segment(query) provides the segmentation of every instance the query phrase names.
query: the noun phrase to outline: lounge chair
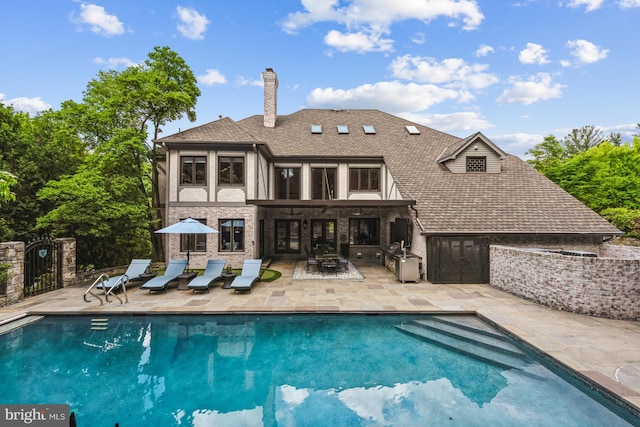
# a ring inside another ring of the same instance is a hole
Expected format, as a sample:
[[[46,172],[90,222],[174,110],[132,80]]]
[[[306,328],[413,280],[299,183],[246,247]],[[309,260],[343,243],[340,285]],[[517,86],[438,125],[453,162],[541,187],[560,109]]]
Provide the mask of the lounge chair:
[[[133,259],[124,274],[112,277],[96,285],[96,289],[106,289],[109,293],[121,290],[123,286],[126,286],[130,281],[140,280],[140,276],[146,272],[151,263],[151,259]]]
[[[252,259],[248,260],[245,260],[243,264],[241,275],[236,277],[231,283],[230,288],[237,292],[238,291],[250,291],[254,283],[256,283],[260,278],[260,272],[262,263],[262,259]]]
[[[187,266],[187,260],[170,260],[170,261],[165,271],[164,275],[153,278],[141,286],[141,289],[148,289],[150,293],[153,291],[166,291],[169,284],[170,283],[178,280],[178,276],[183,273]]]
[[[226,261],[225,259],[219,259],[215,260],[209,260],[205,269],[203,275],[195,277],[192,281],[188,283],[187,287],[195,292],[201,290],[205,290],[208,292],[210,287],[213,282],[222,278],[222,275]]]

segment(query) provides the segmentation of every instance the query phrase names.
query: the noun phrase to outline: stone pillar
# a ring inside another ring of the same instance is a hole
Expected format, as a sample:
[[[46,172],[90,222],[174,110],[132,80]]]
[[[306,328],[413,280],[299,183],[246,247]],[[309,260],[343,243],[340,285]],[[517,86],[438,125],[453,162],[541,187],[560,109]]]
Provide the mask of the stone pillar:
[[[58,243],[59,247],[62,252],[62,259],[61,274],[63,287],[68,287],[74,285],[76,281],[76,240],[73,238],[58,238],[54,241]]]
[[[24,254],[25,244],[22,242],[5,242],[0,244],[0,264],[8,264],[8,281],[6,285],[6,291],[4,295],[0,295],[0,306],[12,304],[22,300],[24,297]]]
[[[277,114],[277,97],[278,79],[276,74],[272,68],[266,68],[265,72],[262,73],[264,88],[264,126],[270,128],[274,128],[276,124]]]

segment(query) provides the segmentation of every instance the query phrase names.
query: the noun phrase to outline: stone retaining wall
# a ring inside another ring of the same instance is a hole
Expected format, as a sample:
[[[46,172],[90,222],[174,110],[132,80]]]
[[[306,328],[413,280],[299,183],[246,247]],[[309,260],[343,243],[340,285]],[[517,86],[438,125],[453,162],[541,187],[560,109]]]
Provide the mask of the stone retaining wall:
[[[596,258],[570,256],[538,251],[529,251],[519,248],[491,245],[490,250],[490,284],[494,287],[556,309],[582,314],[615,319],[640,319],[640,248],[604,244],[600,251],[601,257]]]

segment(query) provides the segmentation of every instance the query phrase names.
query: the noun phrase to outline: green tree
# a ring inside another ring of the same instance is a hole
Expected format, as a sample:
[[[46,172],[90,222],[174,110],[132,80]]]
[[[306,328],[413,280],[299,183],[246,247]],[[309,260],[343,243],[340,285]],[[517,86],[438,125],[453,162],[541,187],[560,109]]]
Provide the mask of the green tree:
[[[527,161],[530,164],[537,170],[545,175],[556,166],[562,163],[568,156],[568,155],[563,145],[553,135],[549,135],[544,138],[543,142],[539,143],[525,153],[533,158]]]
[[[151,166],[151,186],[149,190],[141,184],[141,191],[148,191],[152,209],[149,212],[149,233],[151,237],[154,259],[162,259],[162,241],[154,232],[161,221],[162,215],[158,182],[158,161],[162,154],[160,149],[155,142],[163,125],[186,115],[190,121],[196,121],[195,107],[197,99],[200,94],[195,76],[184,60],[167,46],[154,48],[143,65],[129,67],[120,73],[113,71],[99,73],[98,78],[89,83],[84,95],[86,113],[93,118],[86,123],[100,123],[99,132],[93,133],[85,126],[84,133],[94,139],[97,144],[109,135],[109,123],[112,129],[130,127],[146,134],[149,130],[152,136],[151,151],[148,156]]]
[[[45,213],[50,207],[38,199],[36,194],[49,180],[58,178],[63,174],[74,173],[85,154],[85,145],[69,129],[67,122],[56,111],[46,111],[32,118],[28,114],[16,112],[10,107],[6,107],[0,104],[0,169],[10,171],[16,176],[17,182],[12,188],[17,201],[0,206],[0,240],[22,240],[37,236],[36,219]]]
[[[92,264],[98,267],[126,264],[132,258],[148,254],[150,250],[150,243],[148,235],[148,218],[149,202],[145,192],[140,191],[141,179],[143,186],[150,187],[150,182],[144,179],[148,174],[150,166],[145,157],[148,150],[146,146],[144,133],[129,127],[117,132],[112,138],[98,146],[79,168],[77,173],[48,183],[38,194],[41,200],[49,202],[55,207],[38,219],[38,228],[50,230],[54,235],[74,236],[77,240],[78,250],[78,261],[80,265]]]
[[[17,179],[14,175],[9,172],[0,170],[0,204],[10,201],[15,201],[15,193],[11,192],[11,187],[17,183]]]

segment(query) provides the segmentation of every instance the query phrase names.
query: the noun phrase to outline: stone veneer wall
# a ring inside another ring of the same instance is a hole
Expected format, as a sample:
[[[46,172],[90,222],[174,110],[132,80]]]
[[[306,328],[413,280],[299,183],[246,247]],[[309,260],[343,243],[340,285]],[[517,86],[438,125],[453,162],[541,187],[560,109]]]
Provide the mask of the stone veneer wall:
[[[24,277],[24,254],[25,244],[22,242],[5,242],[0,244],[0,264],[9,264],[8,275],[8,282],[6,286],[6,293],[0,296],[0,306],[4,306],[18,302],[23,299]]]
[[[494,245],[490,246],[490,284],[494,287],[553,308],[585,315],[627,320],[640,319],[640,248],[626,247],[604,244],[600,251],[602,256],[598,258],[568,256],[551,253],[529,251],[519,248]]]

